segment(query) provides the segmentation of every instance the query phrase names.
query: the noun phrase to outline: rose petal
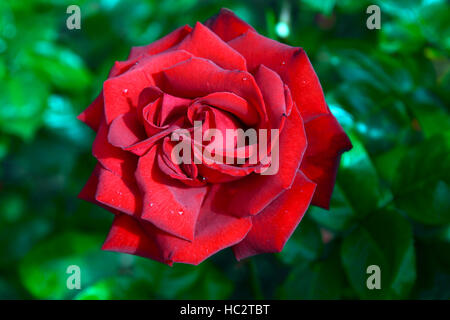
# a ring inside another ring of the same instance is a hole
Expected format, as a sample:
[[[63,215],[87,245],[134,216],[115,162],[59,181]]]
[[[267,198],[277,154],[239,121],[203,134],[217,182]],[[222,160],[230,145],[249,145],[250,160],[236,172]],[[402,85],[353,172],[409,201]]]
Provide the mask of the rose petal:
[[[98,96],[95,99],[82,113],[78,115],[78,119],[86,124],[93,130],[97,132],[100,126],[103,116],[103,91],[102,90]]]
[[[139,57],[132,59],[124,61],[116,61],[113,66],[109,73],[108,78],[111,78],[116,77],[126,72],[136,65],[142,57],[143,56],[139,56]]]
[[[86,201],[93,203],[109,211],[116,215],[121,213],[121,212],[102,203],[98,202],[95,198],[99,181],[98,177],[100,171],[103,167],[99,164],[97,163],[87,182],[79,194],[78,197],[79,198]]]
[[[246,235],[251,228],[251,220],[248,218],[237,218],[226,215],[203,211],[200,214],[197,229],[195,236],[195,240],[190,243],[186,241],[182,242],[180,240],[166,237],[158,239],[161,246],[166,248],[165,252],[170,252],[167,256],[168,260],[175,262],[192,264],[197,265],[212,255],[241,241]]]
[[[342,153],[352,148],[351,142],[335,118],[332,114],[320,116],[310,121],[305,123],[305,127],[307,135],[308,147],[305,153],[304,159],[301,165],[301,169],[307,177],[317,184],[317,188],[312,201],[312,204],[328,209],[335,182],[337,170],[339,166],[340,158]]]
[[[300,111],[302,118],[306,121],[320,114],[325,114],[329,112],[324,99],[322,88],[315,72],[306,54],[303,49],[289,46],[263,36],[253,31],[249,31],[227,43],[244,56],[247,62],[248,69],[253,72],[258,66],[262,64],[279,74],[281,78],[287,85],[291,91],[293,99]]]
[[[228,9],[224,8],[220,10],[219,14],[209,19],[204,24],[213,31],[224,41],[228,41],[244,33],[249,30],[255,30],[251,26],[236,16],[233,12]]]
[[[164,93],[162,96],[162,101],[159,112],[159,117],[158,121],[159,126],[164,126],[170,124],[173,120],[178,118],[181,116],[185,116],[188,106],[191,101],[190,99],[185,99],[177,97]]]
[[[240,167],[226,164],[222,163],[213,163],[207,165],[203,164],[199,164],[198,168],[200,175],[204,177],[208,183],[222,183],[234,181],[248,175],[257,169],[254,167]]]
[[[192,264],[196,265],[215,253],[239,242],[244,238],[251,228],[251,222],[250,218],[238,218],[220,214],[212,210],[211,203],[212,197],[206,197],[205,202],[199,215],[194,238],[192,242],[173,237],[156,230],[147,224],[144,227],[149,235],[153,236],[159,247],[163,253],[164,260],[169,261]],[[217,191],[214,188],[209,191],[209,195],[213,194]]]
[[[229,92],[214,92],[203,97],[196,99],[193,103],[200,104],[209,105],[231,113],[237,117],[242,122],[249,126],[255,125],[258,121],[258,114],[255,110],[246,100],[239,96],[233,93]]]
[[[150,148],[152,147],[162,139],[169,135],[176,130],[181,128],[181,126],[184,122],[184,118],[180,118],[171,125],[164,128],[159,132],[144,140],[138,142],[132,145],[125,147],[124,150],[129,151],[139,156],[142,156],[147,153]]]
[[[130,216],[124,214],[120,214],[115,217],[108,235],[102,247],[103,250],[114,251],[136,255],[148,258],[165,263],[172,264],[167,261],[164,261],[161,257],[160,250],[155,242],[150,238],[147,235],[137,220]]]
[[[252,217],[252,228],[244,239],[239,243],[233,247],[234,254],[238,260],[261,253],[272,252],[280,252],[300,222],[304,214],[308,208],[315,189],[315,184],[308,179],[301,171],[298,171],[292,187],[281,195],[256,216]]]
[[[95,200],[107,206],[130,215],[140,215],[142,203],[138,188],[134,182],[129,182],[116,175],[110,171],[105,169],[100,169],[98,176],[98,183],[95,196]]]
[[[192,242],[175,237],[157,228],[148,222],[134,218],[128,215],[120,214],[114,219],[113,224],[102,249],[106,250],[133,254],[149,258],[171,265],[175,262],[191,264],[197,265],[213,254],[223,249],[231,246],[242,240],[251,228],[251,220],[248,218],[238,218],[202,211],[199,218],[199,227]]]
[[[285,92],[285,96],[286,102],[285,101],[286,109],[286,115],[289,116],[294,105],[294,104],[290,90],[288,86],[286,85],[284,85]]]
[[[137,112],[137,116],[140,122],[143,123],[148,136],[150,137],[166,129],[175,121],[181,117],[186,115],[186,110],[191,100],[172,96],[162,92],[159,88],[153,86],[145,88],[141,93],[138,102]]]
[[[173,146],[177,143],[170,140],[169,137],[165,137],[162,146],[163,152],[159,152],[157,156],[158,165],[162,172],[171,177],[175,179],[179,180],[189,186],[193,187],[202,186],[207,183],[198,179],[198,169],[195,163],[185,164],[183,163],[179,165],[174,163],[172,159]]]
[[[115,147],[109,143],[107,138],[108,132],[108,128],[105,122],[103,121],[99,129],[93,144],[93,155],[103,167],[111,171],[117,175],[126,179],[133,179],[134,172],[137,164],[137,157],[131,153],[122,150],[122,149]]]
[[[130,52],[128,60],[133,59],[143,54],[147,54],[151,55],[155,54],[160,53],[174,46],[184,39],[192,30],[191,26],[186,25],[176,29],[167,35],[160,39],[148,45],[142,46],[133,47]]]
[[[82,199],[89,202],[97,204],[97,202],[95,198],[95,194],[97,189],[98,181],[98,176],[101,166],[101,165],[97,163],[87,182],[83,188],[78,195],[78,198]]]
[[[194,236],[195,227],[202,202],[207,190],[206,187],[189,187],[182,183],[167,176],[161,172],[156,161],[157,152],[161,152],[156,145],[150,149],[148,153],[140,158],[136,172],[136,179],[143,195],[143,202],[142,219],[149,221],[157,227],[169,233],[185,239],[192,240]]]
[[[142,59],[140,65],[119,76],[106,80],[103,85],[105,110],[105,118],[108,125],[118,116],[128,112],[133,108],[137,107],[140,94],[144,88],[155,85],[151,75],[159,72],[164,69],[186,60],[192,56],[185,51],[178,50],[159,54]]]
[[[263,96],[269,121],[270,128],[278,129],[281,128],[281,124],[284,116],[286,116],[286,101],[284,85],[279,75],[265,66],[260,64],[255,73],[255,79],[260,89]]]
[[[109,129],[108,136],[108,141],[114,146],[121,148],[125,148],[138,142],[146,138],[146,134],[143,125],[139,121],[137,116],[135,112],[128,112],[130,113],[123,114],[114,119],[111,124]]]
[[[198,21],[191,33],[187,37],[174,48],[180,50],[185,50],[191,53],[195,56],[211,60],[216,64],[223,68],[232,70],[234,69],[246,71],[246,63],[244,58],[239,53],[229,46],[222,40],[216,34],[199,22]]]
[[[95,131],[98,131],[98,129],[102,120],[104,112],[104,104],[103,89],[100,93],[96,98],[77,118],[85,123]],[[137,59],[131,59],[133,60],[121,61],[116,61],[109,73],[108,78],[112,78],[121,75],[127,71],[136,64]]]

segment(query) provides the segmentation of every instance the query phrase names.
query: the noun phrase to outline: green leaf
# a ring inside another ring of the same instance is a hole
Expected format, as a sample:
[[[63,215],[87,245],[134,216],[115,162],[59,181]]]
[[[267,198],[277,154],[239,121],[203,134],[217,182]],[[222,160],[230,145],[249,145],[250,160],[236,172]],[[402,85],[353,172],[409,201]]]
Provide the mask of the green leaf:
[[[6,192],[0,196],[0,222],[3,227],[9,223],[18,222],[23,215],[25,211],[25,200],[17,193],[6,193]]]
[[[354,224],[357,219],[357,216],[348,200],[347,199],[339,185],[336,185],[334,189],[330,205],[330,210],[326,210],[318,207],[312,206],[308,210],[307,214],[315,221],[328,229],[336,231],[343,231],[348,229]]]
[[[73,142],[74,144],[84,146],[89,145],[91,142],[88,129],[76,118],[77,115],[74,111],[73,107],[67,98],[57,95],[51,95],[48,100],[48,107],[44,114],[44,122],[46,126],[53,130],[54,134],[62,135]]]
[[[381,49],[389,53],[402,52],[413,52],[420,48],[425,42],[425,39],[418,24],[414,22],[395,21],[393,22],[389,22],[383,23],[381,30],[380,45]]]
[[[416,277],[415,262],[415,257],[411,227],[407,220],[394,211],[381,211],[373,214],[360,228],[356,229],[344,239],[341,249],[342,263],[352,286],[360,298],[365,299],[402,299],[408,296]],[[381,289],[368,289],[366,282],[371,273],[367,274],[367,268],[372,265],[380,267],[381,277]]]
[[[450,115],[448,110],[439,99],[435,97],[428,91],[422,88],[415,91],[412,98],[414,103],[411,107],[411,109],[418,121],[420,129],[424,131],[426,137],[429,138],[436,134],[441,134],[444,132],[450,132]]]
[[[323,245],[320,231],[317,225],[309,218],[309,214],[306,214],[293,234],[283,249],[278,255],[281,260],[282,261],[287,264],[292,264],[302,259],[311,260],[317,259],[321,254]]]
[[[28,72],[17,72],[13,78],[8,78],[5,84],[0,86],[0,103],[2,107],[0,109],[0,131],[14,135],[26,140],[31,140],[35,133],[42,123],[42,116],[45,106],[45,100],[48,93],[48,85],[33,74]]]
[[[0,229],[0,246],[2,249],[2,254],[0,257],[0,265],[6,265],[12,262],[16,262],[26,254],[33,246],[37,242],[45,237],[52,231],[50,221],[40,217],[35,217],[24,220],[20,220],[12,225],[2,222]],[[12,214],[14,219],[14,214],[18,214],[15,210],[22,208],[5,208],[13,211],[6,214]],[[5,220],[12,217],[4,216]],[[13,206],[17,206],[19,204],[13,204]],[[5,204],[9,205],[5,200]]]
[[[83,62],[80,57],[68,49],[59,47],[54,43],[42,41],[43,42],[37,42],[28,54],[24,62],[26,64],[35,72],[49,79],[53,85],[58,88],[72,92],[81,90],[87,87],[90,83],[90,73],[85,67]]]
[[[434,239],[428,239],[425,241],[416,241],[417,255],[418,275],[415,290],[416,297],[420,299],[435,299],[450,300],[450,243],[449,239],[442,241]]]
[[[390,187],[391,187],[397,174],[399,165],[402,158],[405,154],[407,150],[406,146],[401,145],[396,147],[392,148],[385,152],[377,155],[374,159],[374,164],[377,170],[379,177]]]
[[[389,191],[381,187],[377,172],[364,146],[356,136],[350,132],[348,133],[354,147],[349,151],[344,153],[341,158],[341,165],[339,170],[337,179],[343,193],[349,201],[356,214],[360,217],[364,216],[386,202],[390,196]]]
[[[152,291],[152,287],[150,283],[144,279],[138,279],[128,276],[117,276],[110,278],[101,280],[81,291],[75,298],[77,300],[125,300],[130,299],[134,300],[145,299],[153,299]]]
[[[340,75],[339,85],[328,93],[327,97],[331,97],[333,104],[343,106],[351,115],[349,123],[367,150],[371,154],[382,152],[407,139],[411,133],[410,126],[411,121],[408,113],[407,104],[397,97],[411,91],[414,86],[414,79],[408,69],[410,60],[399,62],[394,59],[378,54],[372,54],[368,52],[346,49],[348,50],[335,50],[331,59],[334,71]],[[350,131],[347,126],[346,132]]]
[[[41,299],[60,299],[69,298],[78,293],[76,289],[72,290],[67,288],[67,280],[70,275],[66,273],[68,267],[72,265],[76,265],[80,267],[81,273],[81,288],[88,286],[98,280],[118,273],[119,269],[119,254],[100,250],[101,244],[103,239],[98,237],[84,234],[67,232],[44,241],[38,244],[30,250],[20,264],[20,276],[23,284],[28,291],[35,297]]]
[[[232,292],[233,286],[230,280],[217,270],[215,266],[207,261],[197,266],[182,264],[176,264],[172,267],[146,259],[138,258],[136,264],[134,275],[139,278],[143,278],[151,283],[152,291],[156,298],[163,299],[204,299],[207,297],[214,299],[226,299]]]
[[[9,138],[8,140],[5,136],[1,136],[3,137],[0,137],[0,160],[6,156],[8,152],[9,146]]]
[[[372,5],[372,1],[366,0],[355,1],[351,0],[338,0],[337,3],[337,7],[338,7],[340,11],[345,12],[355,13],[356,12],[359,14],[364,11],[371,3]]]
[[[2,277],[0,277],[0,299],[5,300],[20,299],[20,296],[17,289],[14,286],[11,281],[6,279]]]
[[[416,20],[419,14],[421,7],[421,0],[377,0],[376,2],[381,7],[381,11],[400,19],[407,21],[412,21]]]
[[[181,295],[179,299],[225,299],[229,298],[232,292],[234,287],[232,282],[221,272],[216,268],[210,266],[201,271],[202,275],[198,282],[186,292]]]
[[[399,166],[393,189],[395,200],[395,205],[400,209],[406,212],[410,217],[419,222],[434,225],[450,223],[450,134],[445,134],[431,137],[416,147],[409,150],[407,154],[402,159]]]
[[[447,51],[450,50],[450,27],[448,23],[448,19],[449,5],[447,1],[437,1],[426,6],[423,6],[420,11],[420,17],[419,21],[427,40],[442,48]]]
[[[327,16],[331,14],[333,10],[336,3],[336,0],[305,0],[301,1],[301,3],[306,5],[306,6]]]
[[[278,297],[281,299],[339,299],[342,295],[342,291],[345,284],[345,276],[341,266],[340,265],[338,257],[330,256],[327,260],[319,261],[297,265],[289,275],[283,285],[280,287]]]

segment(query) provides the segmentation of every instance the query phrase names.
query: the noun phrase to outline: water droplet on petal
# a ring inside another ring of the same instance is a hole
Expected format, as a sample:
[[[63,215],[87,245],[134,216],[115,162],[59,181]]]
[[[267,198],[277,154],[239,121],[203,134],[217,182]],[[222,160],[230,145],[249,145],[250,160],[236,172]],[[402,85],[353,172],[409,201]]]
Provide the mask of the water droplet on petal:
[[[249,78],[245,77],[241,79],[244,81],[249,80],[247,79]]]
[[[281,64],[284,65],[287,63],[284,61],[282,61]]]
[[[154,204],[152,203],[150,203],[150,207],[153,207]]]
[[[122,91],[123,95],[127,95],[128,91],[128,89],[125,89]]]
[[[178,214],[181,215],[184,213],[181,209],[179,212],[178,210]]]

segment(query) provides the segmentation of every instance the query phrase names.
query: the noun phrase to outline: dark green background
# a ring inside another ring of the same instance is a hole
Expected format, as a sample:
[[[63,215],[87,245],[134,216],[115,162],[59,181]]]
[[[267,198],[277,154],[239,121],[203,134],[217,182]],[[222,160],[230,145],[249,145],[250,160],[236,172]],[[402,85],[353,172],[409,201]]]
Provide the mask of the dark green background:
[[[197,0],[165,1],[75,1],[41,0],[31,1],[1,0],[0,8],[0,298],[101,298],[198,298],[381,299],[413,298],[418,299],[450,299],[450,126],[449,109],[450,75],[449,52],[450,46],[449,7],[446,1],[337,1],[333,0],[283,1],[203,1]],[[205,20],[221,8],[229,7],[264,35],[306,50],[322,83],[328,104],[352,140],[354,148],[343,156],[330,212],[312,207],[281,254],[262,255],[237,263],[228,249],[197,266],[179,265],[169,267],[146,259],[99,250],[114,217],[105,210],[75,198],[95,165],[90,152],[94,134],[74,117],[95,98],[114,60],[125,60],[131,46],[148,44],[179,26]],[[74,2],[82,8],[82,29],[69,31],[66,27],[66,7]],[[66,267],[73,264],[80,265],[82,273],[82,290],[66,289]],[[381,266],[382,290],[366,289],[366,267],[372,264]],[[373,2],[381,6],[382,30],[368,30],[366,8]],[[290,13],[290,35],[282,40],[275,30],[283,7]]]

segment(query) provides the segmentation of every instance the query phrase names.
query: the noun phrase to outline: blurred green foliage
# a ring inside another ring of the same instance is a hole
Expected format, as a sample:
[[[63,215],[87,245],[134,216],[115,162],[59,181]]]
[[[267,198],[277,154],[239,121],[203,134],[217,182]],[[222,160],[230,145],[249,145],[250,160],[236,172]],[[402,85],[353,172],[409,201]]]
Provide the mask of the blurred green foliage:
[[[450,119],[449,115],[450,83],[450,11],[445,0],[360,1],[338,0],[272,1],[153,0],[128,2],[123,0],[77,1],[82,13],[81,30],[68,30],[66,8],[72,2],[62,0],[0,1],[0,275],[0,298],[101,299],[202,298],[371,299],[450,299]],[[262,255],[236,263],[229,250],[219,253],[199,266],[177,265],[171,268],[142,258],[101,251],[100,246],[110,226],[113,216],[102,209],[75,198],[95,165],[90,153],[93,134],[75,118],[94,98],[114,61],[125,59],[131,46],[146,44],[157,39],[178,26],[203,21],[221,8],[227,6],[265,35],[306,50],[320,78],[330,107],[351,138],[354,148],[343,156],[330,212],[315,207],[311,208],[282,253]],[[82,290],[67,290],[65,269],[72,264],[80,265],[82,272]],[[368,290],[366,267],[373,264],[381,266],[382,290]],[[381,7],[381,30],[368,30],[366,8],[374,3]]]

